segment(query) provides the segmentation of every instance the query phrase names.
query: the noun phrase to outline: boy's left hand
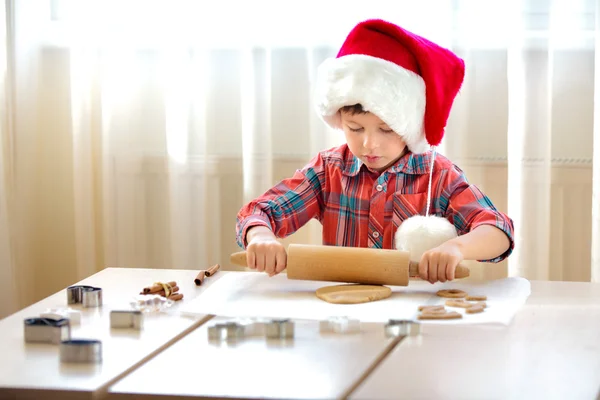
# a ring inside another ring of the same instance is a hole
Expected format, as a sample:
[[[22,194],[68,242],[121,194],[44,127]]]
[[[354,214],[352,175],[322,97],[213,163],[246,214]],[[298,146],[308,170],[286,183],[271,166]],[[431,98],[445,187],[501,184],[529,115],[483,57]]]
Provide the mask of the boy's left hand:
[[[438,281],[443,282],[450,281],[455,278],[455,270],[457,266],[464,258],[463,254],[457,244],[450,242],[446,242],[441,245],[430,250],[424,253],[419,263],[419,276],[423,279],[428,281],[433,284]]]

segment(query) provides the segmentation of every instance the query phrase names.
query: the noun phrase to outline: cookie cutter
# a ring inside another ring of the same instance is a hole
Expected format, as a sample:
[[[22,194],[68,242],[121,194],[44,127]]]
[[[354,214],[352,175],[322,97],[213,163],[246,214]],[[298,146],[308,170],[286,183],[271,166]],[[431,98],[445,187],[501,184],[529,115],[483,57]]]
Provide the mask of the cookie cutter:
[[[257,320],[253,320],[249,322],[241,322],[244,326],[246,336],[257,337],[265,337],[267,324],[269,323],[269,320],[263,320],[259,319]]]
[[[65,340],[60,343],[60,361],[68,363],[100,363],[102,360],[102,343],[100,340],[82,339],[76,339],[72,340]]]
[[[139,310],[112,310],[110,313],[110,324],[111,328],[122,329],[132,329],[141,330],[143,326],[143,313]]]
[[[83,290],[90,290],[94,288],[93,286],[79,285],[74,285],[76,286],[71,286],[66,289],[67,293],[67,304],[81,304],[83,300]]]
[[[28,318],[24,320],[24,340],[28,343],[42,343],[59,344],[61,341],[70,339],[71,335],[71,328],[70,321],[64,318],[60,319],[43,318],[39,318]]]
[[[241,339],[251,337],[264,337],[266,333],[266,326],[269,320],[258,318],[237,318],[230,321],[216,324],[208,328],[209,339],[214,340]]]
[[[271,320],[260,318],[238,318],[232,321],[242,326],[244,330],[244,337],[264,337],[266,333],[266,326]]]
[[[67,288],[67,300],[68,304],[77,304],[81,303],[85,308],[94,307],[98,307],[102,306],[102,289],[98,287],[82,285],[75,285]]]
[[[396,337],[411,336],[415,336],[420,334],[420,324],[414,321],[410,320],[396,320],[392,319],[384,326],[384,330],[386,337]]]
[[[331,317],[326,320],[322,320],[319,324],[319,328],[321,333],[341,333],[343,334],[360,332],[360,320],[342,316],[340,317]]]
[[[61,319],[68,319],[71,326],[75,325],[79,325],[81,322],[81,313],[79,310],[75,310],[70,308],[49,308],[44,312],[40,314],[40,318],[46,318],[58,320]]]
[[[288,319],[274,319],[267,323],[265,329],[265,337],[273,339],[286,339],[294,337],[294,322]]]
[[[209,340],[216,341],[236,340],[241,339],[245,337],[245,332],[244,327],[242,324],[235,322],[225,322],[223,323],[218,323],[208,328],[208,334]]]

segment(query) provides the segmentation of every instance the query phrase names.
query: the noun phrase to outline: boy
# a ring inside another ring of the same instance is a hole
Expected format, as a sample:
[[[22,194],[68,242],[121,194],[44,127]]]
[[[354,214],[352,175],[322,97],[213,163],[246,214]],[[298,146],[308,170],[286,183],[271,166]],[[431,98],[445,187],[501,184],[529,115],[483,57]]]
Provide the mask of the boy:
[[[319,153],[303,168],[242,208],[237,217],[237,242],[247,251],[248,267],[274,275],[285,269],[287,256],[284,246],[276,240],[293,233],[314,217],[323,224],[323,244],[328,245],[410,250],[411,258],[418,257],[420,277],[431,282],[453,280],[456,266],[463,260],[501,261],[511,253],[514,245],[512,220],[495,208],[491,202],[478,188],[469,184],[461,170],[446,158],[436,154],[435,148],[441,141],[452,104],[464,78],[464,62],[452,52],[386,21],[369,20],[359,24],[350,32],[336,58],[327,60],[319,67],[317,79],[317,109],[322,119],[332,127],[343,130],[347,144]]]

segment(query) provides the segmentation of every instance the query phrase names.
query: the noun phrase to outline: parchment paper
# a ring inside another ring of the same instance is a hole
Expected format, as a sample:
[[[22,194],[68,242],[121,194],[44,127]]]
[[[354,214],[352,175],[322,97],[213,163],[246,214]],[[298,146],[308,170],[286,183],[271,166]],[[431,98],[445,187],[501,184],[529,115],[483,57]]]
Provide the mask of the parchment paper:
[[[500,324],[507,325],[527,299],[530,293],[530,283],[527,279],[514,277],[478,283],[457,281],[431,284],[420,280],[411,280],[408,286],[390,286],[393,292],[390,298],[369,303],[344,305],[328,303],[316,297],[315,292],[318,287],[341,284],[336,282],[326,282],[289,280],[284,273],[270,278],[266,274],[254,272],[231,272],[222,277],[198,297],[181,307],[182,314],[210,314],[227,317],[255,317],[321,320],[336,316],[344,316],[358,319],[364,322],[386,322],[390,319],[416,319],[418,315],[418,306],[426,304],[443,304],[447,299],[438,297],[435,293],[441,289],[461,289],[473,295],[487,295],[487,307],[483,313],[475,314],[465,314],[462,319],[425,321],[422,323],[467,324]],[[464,314],[464,308],[448,308],[457,311]]]

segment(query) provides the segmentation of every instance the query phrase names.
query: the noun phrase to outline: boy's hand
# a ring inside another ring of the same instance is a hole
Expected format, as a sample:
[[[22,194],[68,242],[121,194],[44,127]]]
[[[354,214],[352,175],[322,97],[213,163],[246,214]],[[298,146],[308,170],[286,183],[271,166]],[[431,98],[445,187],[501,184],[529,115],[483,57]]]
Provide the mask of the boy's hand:
[[[419,275],[422,279],[427,280],[432,284],[437,281],[444,282],[453,280],[455,277],[455,270],[458,264],[465,259],[459,245],[451,241],[447,241],[441,245],[424,253],[419,263]]]
[[[266,227],[258,226],[249,230],[247,234],[248,242],[246,250],[247,264],[249,268],[254,269],[260,272],[266,272],[269,276],[273,276],[281,272],[286,268],[287,260],[287,254],[285,248],[276,238],[272,231]]]

